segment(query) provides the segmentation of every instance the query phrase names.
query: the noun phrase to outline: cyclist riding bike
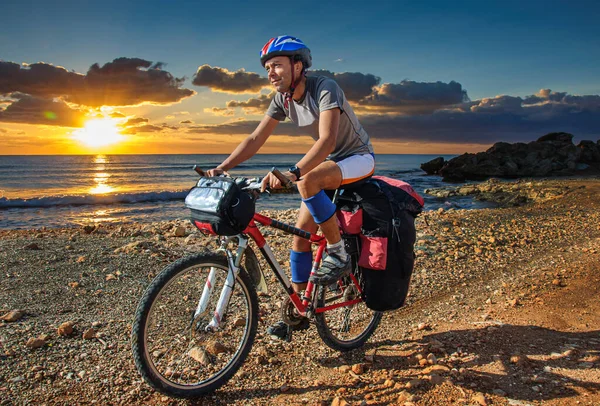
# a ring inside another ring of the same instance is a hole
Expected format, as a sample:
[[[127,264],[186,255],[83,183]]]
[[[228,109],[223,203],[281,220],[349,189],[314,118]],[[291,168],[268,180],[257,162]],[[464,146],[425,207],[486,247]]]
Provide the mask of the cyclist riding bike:
[[[217,176],[233,168],[255,155],[271,135],[279,122],[287,118],[310,133],[315,143],[303,157],[284,174],[290,181],[296,182],[302,201],[295,227],[314,233],[320,228],[327,241],[327,253],[318,272],[311,277],[311,281],[318,285],[328,285],[351,272],[350,256],[346,253],[334,213],[336,208],[327,192],[369,178],[374,172],[374,152],[368,135],[359,122],[339,85],[331,78],[305,74],[312,64],[311,51],[300,39],[285,35],[270,39],[260,51],[260,60],[268,75],[268,79],[278,92],[274,97],[265,115],[253,133],[240,143],[227,159],[215,168],[207,171],[207,176]],[[310,242],[295,235],[290,257],[293,287],[296,292],[304,291],[310,275],[312,264],[312,255]],[[270,335],[284,339],[289,327],[281,320],[267,330]],[[269,186],[275,189],[282,187],[281,181],[269,172],[263,179],[262,190]],[[293,328],[299,330],[309,328],[308,318]]]

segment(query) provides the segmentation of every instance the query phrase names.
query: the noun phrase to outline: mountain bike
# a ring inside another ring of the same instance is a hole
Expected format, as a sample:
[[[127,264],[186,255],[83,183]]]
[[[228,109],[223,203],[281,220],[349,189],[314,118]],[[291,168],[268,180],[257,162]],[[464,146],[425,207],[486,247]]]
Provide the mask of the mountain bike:
[[[259,305],[257,290],[266,291],[265,279],[257,258],[249,243],[252,239],[287,295],[281,305],[281,317],[290,326],[298,325],[304,316],[314,321],[318,333],[325,344],[335,350],[348,351],[362,346],[374,332],[382,318],[382,313],[368,309],[361,297],[362,274],[358,265],[359,240],[357,235],[343,235],[346,248],[352,259],[352,273],[329,286],[317,286],[310,281],[302,294],[295,293],[289,279],[271,250],[258,225],[277,229],[310,241],[316,248],[312,271],[318,270],[326,248],[325,238],[255,212],[246,228],[238,234],[230,236],[217,236],[219,248],[215,251],[198,253],[180,259],[164,268],[149,285],[138,305],[132,327],[132,348],[136,367],[146,382],[159,392],[173,397],[195,398],[212,392],[224,385],[243,364],[252,347],[258,327]],[[235,182],[241,190],[258,198],[260,187],[260,179],[235,178]],[[338,189],[334,196],[334,203],[344,199],[342,189]],[[273,172],[284,182],[288,180],[273,167]],[[288,340],[293,327],[288,327]]]

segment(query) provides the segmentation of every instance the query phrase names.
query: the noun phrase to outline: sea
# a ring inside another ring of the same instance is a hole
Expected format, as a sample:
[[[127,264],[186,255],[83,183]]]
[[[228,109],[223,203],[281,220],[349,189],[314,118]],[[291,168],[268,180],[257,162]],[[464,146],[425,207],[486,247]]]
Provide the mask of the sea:
[[[228,155],[85,155],[67,156],[63,155],[41,156],[0,156],[0,229],[26,229],[76,227],[92,223],[144,223],[188,218],[188,211],[184,205],[184,198],[199,178],[193,168],[194,164],[204,169],[214,168],[225,159]],[[440,199],[424,194],[424,189],[446,186],[439,176],[428,176],[420,169],[419,165],[441,155],[394,155],[376,154],[376,174],[403,180],[412,185],[425,199],[425,210],[436,210],[440,208],[472,209],[486,207],[490,204],[474,201],[467,197]],[[285,170],[300,160],[302,155],[291,154],[257,155],[230,171],[231,176],[262,177],[273,167]],[[257,203],[257,210],[298,208],[301,200],[299,194],[263,194]],[[446,160],[454,155],[445,155]]]

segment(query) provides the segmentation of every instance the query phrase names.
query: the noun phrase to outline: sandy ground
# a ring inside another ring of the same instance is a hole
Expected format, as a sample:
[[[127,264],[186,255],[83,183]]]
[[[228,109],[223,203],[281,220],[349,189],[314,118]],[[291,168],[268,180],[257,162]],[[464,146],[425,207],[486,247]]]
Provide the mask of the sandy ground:
[[[260,297],[262,318],[254,348],[241,371],[222,390],[194,402],[169,398],[151,390],[141,379],[134,366],[130,348],[131,321],[140,296],[153,277],[169,262],[192,252],[214,247],[211,240],[195,232],[184,220],[146,225],[102,225],[94,229],[43,229],[24,231],[0,231],[0,316],[19,309],[23,314],[14,321],[0,321],[0,405],[43,404],[161,404],[458,405],[600,405],[600,179],[521,182],[510,187],[527,191],[534,201],[519,207],[465,211],[459,210],[428,212],[418,220],[417,262],[408,303],[402,310],[386,314],[377,332],[363,348],[342,354],[325,347],[314,329],[295,333],[291,344],[270,339],[263,330],[277,319],[281,289],[270,279],[270,295]],[[277,257],[285,264],[290,240],[280,232],[272,232],[269,241]],[[74,323],[72,336],[58,336],[57,327],[66,322]],[[284,221],[293,221],[294,211],[268,213]],[[183,226],[184,236],[175,236],[178,227]],[[29,348],[37,337],[41,348]]]

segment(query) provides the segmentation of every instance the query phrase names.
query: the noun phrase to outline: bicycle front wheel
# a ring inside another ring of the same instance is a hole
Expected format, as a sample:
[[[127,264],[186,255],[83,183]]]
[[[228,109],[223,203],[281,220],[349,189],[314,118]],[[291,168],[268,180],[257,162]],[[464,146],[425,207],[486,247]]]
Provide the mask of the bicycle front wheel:
[[[382,316],[381,312],[374,311],[367,308],[363,300],[353,305],[339,307],[316,314],[315,319],[317,330],[324,343],[333,349],[340,351],[348,351],[363,346],[378,326]],[[319,286],[317,294],[317,307],[322,308],[354,300],[360,298],[360,293],[357,287],[352,281],[350,277],[346,277],[329,286]]]
[[[241,270],[235,282],[226,312],[222,315],[218,329],[211,328],[211,323],[223,287],[227,280],[228,266],[226,258],[221,255],[206,253],[183,258],[166,267],[154,280],[146,291],[137,309],[132,328],[132,348],[136,367],[146,382],[159,392],[175,397],[192,398],[207,394],[224,385],[242,365],[250,350],[256,334],[258,318],[258,300],[253,286],[245,271]],[[207,289],[212,289],[210,296],[205,294],[207,306],[200,306],[200,298]],[[198,315],[199,308],[206,309]]]

